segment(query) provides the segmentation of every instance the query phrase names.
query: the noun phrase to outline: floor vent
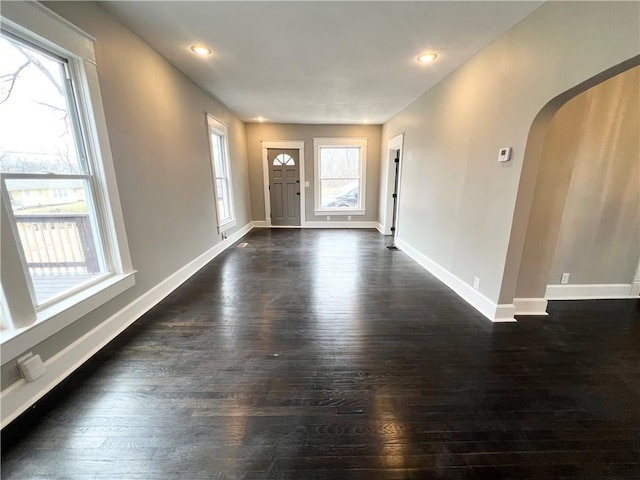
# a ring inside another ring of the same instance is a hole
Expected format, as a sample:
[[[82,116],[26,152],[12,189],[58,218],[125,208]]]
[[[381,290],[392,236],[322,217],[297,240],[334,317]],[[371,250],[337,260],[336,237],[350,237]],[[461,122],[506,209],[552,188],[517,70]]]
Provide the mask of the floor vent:
[[[389,245],[391,246],[387,246],[387,249],[394,251],[395,251],[399,250],[397,246],[393,245]]]
[[[245,242],[246,243],[240,243],[237,248],[244,248],[249,244]]]

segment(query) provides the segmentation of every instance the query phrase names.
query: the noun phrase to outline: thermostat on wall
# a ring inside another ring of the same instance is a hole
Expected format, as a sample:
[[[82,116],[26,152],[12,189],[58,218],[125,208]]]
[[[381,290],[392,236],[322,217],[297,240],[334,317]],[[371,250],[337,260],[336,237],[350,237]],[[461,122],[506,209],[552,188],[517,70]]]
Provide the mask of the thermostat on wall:
[[[506,162],[510,160],[512,148],[510,147],[504,147],[499,150],[499,154],[498,161],[501,162]]]

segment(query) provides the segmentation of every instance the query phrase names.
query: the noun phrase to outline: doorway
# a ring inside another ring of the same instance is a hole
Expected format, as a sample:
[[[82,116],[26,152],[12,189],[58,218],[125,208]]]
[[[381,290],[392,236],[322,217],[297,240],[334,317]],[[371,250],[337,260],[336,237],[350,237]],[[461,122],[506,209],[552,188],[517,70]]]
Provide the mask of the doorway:
[[[270,214],[271,226],[301,226],[300,207],[300,166],[299,151],[295,149],[267,149],[267,157],[269,180],[269,197],[271,210]]]
[[[396,234],[397,213],[398,207],[398,199],[399,179],[400,157],[400,149],[396,149],[394,159],[395,169],[394,184],[392,196],[393,209],[392,214],[391,233],[393,240],[395,240]]]
[[[403,134],[399,134],[391,138],[387,141],[386,152],[382,160],[384,163],[382,169],[383,178],[381,184],[380,224],[377,229],[385,235],[394,237],[392,240],[396,240],[400,231],[400,205],[402,178],[402,163]]]

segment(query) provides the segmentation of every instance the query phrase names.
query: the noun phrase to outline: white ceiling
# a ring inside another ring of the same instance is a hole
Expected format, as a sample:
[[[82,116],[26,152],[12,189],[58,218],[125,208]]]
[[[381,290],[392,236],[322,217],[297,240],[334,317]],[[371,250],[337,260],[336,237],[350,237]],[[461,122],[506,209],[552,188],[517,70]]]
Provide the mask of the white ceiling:
[[[484,47],[540,6],[543,2],[508,1],[438,2],[433,1],[393,2],[321,1],[317,2],[299,1],[270,2],[220,1],[189,2],[179,1],[102,1],[103,5],[200,86],[218,98],[245,121],[254,121],[257,116],[263,116],[273,123],[383,123]],[[188,47],[197,43],[206,44],[215,52],[207,58],[196,57]],[[422,51],[437,51],[440,57],[431,64],[419,64],[415,59]]]

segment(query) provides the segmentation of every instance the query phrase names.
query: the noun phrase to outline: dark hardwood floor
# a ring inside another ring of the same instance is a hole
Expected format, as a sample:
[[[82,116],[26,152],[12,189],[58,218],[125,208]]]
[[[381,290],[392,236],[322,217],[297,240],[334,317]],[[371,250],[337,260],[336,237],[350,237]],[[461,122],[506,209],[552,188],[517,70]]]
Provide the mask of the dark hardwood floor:
[[[338,479],[523,478],[640,479],[640,328],[638,300],[552,302],[549,317],[520,318],[518,323],[492,324],[401,252],[385,249],[386,239],[374,231],[334,230],[262,230],[247,235],[247,248],[231,248],[218,257],[3,432],[2,479],[289,479],[293,480]]]

